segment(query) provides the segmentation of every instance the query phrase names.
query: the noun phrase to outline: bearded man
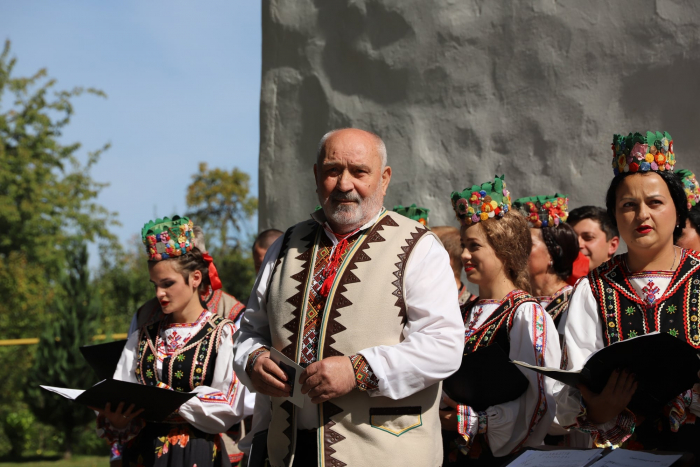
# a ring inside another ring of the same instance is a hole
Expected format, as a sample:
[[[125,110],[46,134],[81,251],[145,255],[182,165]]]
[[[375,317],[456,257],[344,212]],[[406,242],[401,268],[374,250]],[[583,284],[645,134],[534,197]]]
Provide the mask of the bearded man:
[[[391,168],[387,166],[385,145],[378,136],[355,128],[332,131],[321,138],[314,170],[320,209],[311,218],[292,227],[269,248],[235,341],[234,369],[248,388],[263,395],[270,396],[271,411],[267,437],[267,452],[271,466],[330,466],[403,465],[439,466],[443,460],[438,412],[441,390],[440,382],[459,368],[464,345],[463,328],[449,256],[438,240],[424,225],[383,208],[383,201],[391,176]],[[302,409],[287,400],[291,388],[283,370],[269,358],[271,346],[305,368],[296,382],[307,396]]]

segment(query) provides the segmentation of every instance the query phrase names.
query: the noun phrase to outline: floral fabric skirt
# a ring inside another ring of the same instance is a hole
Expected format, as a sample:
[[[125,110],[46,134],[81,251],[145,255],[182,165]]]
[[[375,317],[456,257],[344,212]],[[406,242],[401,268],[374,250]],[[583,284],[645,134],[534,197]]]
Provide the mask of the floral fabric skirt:
[[[130,467],[230,467],[229,459],[224,445],[219,434],[211,434],[205,433],[187,424],[166,424],[148,423],[138,436],[122,447],[122,466]]]

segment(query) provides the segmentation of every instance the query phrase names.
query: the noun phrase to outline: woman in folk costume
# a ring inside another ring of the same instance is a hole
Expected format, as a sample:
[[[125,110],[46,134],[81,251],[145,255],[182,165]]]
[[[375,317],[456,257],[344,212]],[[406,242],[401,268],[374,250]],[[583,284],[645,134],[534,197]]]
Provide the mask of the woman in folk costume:
[[[558,326],[567,307],[573,290],[572,285],[581,277],[588,273],[588,258],[580,252],[577,233],[566,223],[568,215],[568,196],[559,194],[551,196],[543,196],[520,198],[513,203],[528,220],[533,245],[528,262],[528,269],[533,293]]]
[[[614,176],[606,196],[607,211],[628,247],[628,253],[615,257],[601,265],[578,283],[570,304],[565,329],[565,344],[568,357],[567,369],[581,369],[592,352],[617,342],[652,332],[666,333],[685,341],[695,348],[700,348],[700,339],[698,302],[700,298],[700,254],[674,246],[674,239],[680,235],[687,219],[688,201],[681,179],[673,170],[675,162],[672,137],[667,133],[649,132],[644,134],[614,135],[612,143]],[[693,450],[699,455],[700,426],[694,424],[696,415],[700,414],[699,385],[689,388],[661,409],[638,417],[627,408],[637,386],[633,375],[615,371],[601,394],[596,394],[582,386],[579,390],[566,386],[557,395],[557,419],[560,424],[589,433],[597,446],[622,446],[632,449],[652,449],[684,451]]]
[[[559,366],[560,348],[556,329],[551,318],[537,301],[527,291],[529,287],[527,264],[531,241],[526,219],[511,207],[510,196],[502,177],[496,177],[494,182],[452,193],[452,205],[461,224],[461,236],[464,248],[462,258],[468,281],[479,286],[479,297],[473,297],[461,308],[465,327],[465,354],[493,344],[499,345],[512,360],[518,360],[541,366]],[[443,429],[444,465],[500,465],[503,460],[498,458],[519,451],[522,447],[540,445],[555,414],[555,404],[552,393],[552,381],[534,373],[523,371],[529,382],[527,390],[517,399],[490,407],[480,413],[467,406],[457,404],[445,396],[445,402],[457,412],[441,411]],[[482,374],[475,374],[475,378],[488,377]]]
[[[683,169],[677,172],[683,177],[683,182],[688,200],[688,218],[681,236],[675,244],[683,248],[700,252],[700,186],[695,176],[691,171]]]
[[[114,375],[114,379],[196,394],[162,423],[145,422],[137,416],[142,412],[138,407],[106,406],[98,415],[98,434],[111,442],[119,442],[122,446],[122,461],[125,466],[226,466],[230,464],[219,434],[242,418],[245,391],[240,388],[232,367],[234,323],[206,309],[199,295],[209,287],[209,265],[196,247],[191,222],[188,218],[175,216],[147,223],[142,230],[142,239],[147,248],[149,276],[163,311],[161,320],[146,325],[130,334]]]

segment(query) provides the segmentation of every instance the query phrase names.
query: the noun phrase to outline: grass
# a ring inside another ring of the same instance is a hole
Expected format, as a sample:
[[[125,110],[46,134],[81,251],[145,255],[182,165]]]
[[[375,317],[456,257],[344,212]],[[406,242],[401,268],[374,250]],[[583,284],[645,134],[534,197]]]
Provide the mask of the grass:
[[[109,467],[109,458],[100,456],[74,456],[69,460],[63,460],[62,458],[50,457],[41,458],[36,456],[31,458],[26,458],[19,462],[7,462],[0,460],[0,467]]]

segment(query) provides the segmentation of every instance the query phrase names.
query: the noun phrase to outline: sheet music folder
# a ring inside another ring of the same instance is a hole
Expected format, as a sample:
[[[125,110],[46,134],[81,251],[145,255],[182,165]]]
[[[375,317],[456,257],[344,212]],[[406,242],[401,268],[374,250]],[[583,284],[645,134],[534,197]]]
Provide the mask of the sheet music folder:
[[[100,380],[112,378],[126,343],[126,340],[118,340],[116,341],[95,345],[83,346],[79,348],[83,356]]]
[[[81,390],[41,386],[45,390],[56,393],[79,404],[102,409],[110,402],[113,411],[120,402],[124,402],[124,411],[133,403],[136,409],[145,408],[144,412],[139,416],[148,421],[161,422],[188,400],[196,395],[192,393],[177,392],[172,390],[123,381],[108,379],[100,382],[85,391]]]
[[[516,399],[525,392],[529,384],[528,380],[517,366],[512,363],[503,349],[496,343],[473,352],[464,354],[460,368],[443,382],[443,391],[452,399],[460,404],[468,405],[478,412],[489,407]]]
[[[603,348],[592,354],[581,370],[563,370],[533,366],[522,362],[513,362],[573,387],[582,384],[598,394],[602,391],[614,369],[626,369],[635,375],[638,384],[638,388],[628,407],[635,412],[652,413],[657,411],[678,395],[691,388],[697,381],[700,368],[700,358],[697,350],[683,340],[666,333],[656,332],[618,342]]]

